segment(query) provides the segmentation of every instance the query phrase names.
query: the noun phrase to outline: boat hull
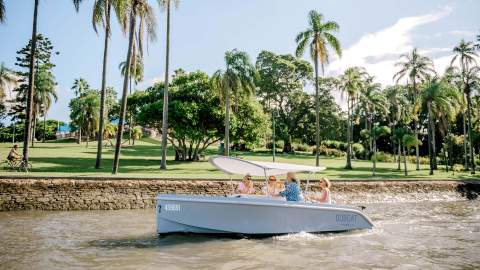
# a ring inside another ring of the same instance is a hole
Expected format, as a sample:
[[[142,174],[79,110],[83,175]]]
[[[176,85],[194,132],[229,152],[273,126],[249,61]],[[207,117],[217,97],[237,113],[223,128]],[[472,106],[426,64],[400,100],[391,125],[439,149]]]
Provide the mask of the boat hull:
[[[353,207],[337,205],[291,202],[255,197],[217,197],[173,195],[158,195],[157,200],[157,234],[180,233],[231,234],[260,235],[272,235],[302,232],[333,232],[360,229],[369,229],[373,227],[372,222],[360,211]]]

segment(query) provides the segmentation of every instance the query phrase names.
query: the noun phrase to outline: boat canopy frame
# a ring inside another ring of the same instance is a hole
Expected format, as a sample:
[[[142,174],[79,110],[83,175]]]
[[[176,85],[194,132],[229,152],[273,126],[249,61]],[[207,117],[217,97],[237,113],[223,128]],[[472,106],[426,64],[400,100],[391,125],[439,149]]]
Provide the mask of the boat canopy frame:
[[[268,177],[273,175],[274,176],[283,175],[289,172],[300,173],[309,173],[306,182],[305,192],[308,192],[309,182],[310,178],[316,173],[325,170],[327,167],[318,167],[294,164],[273,162],[253,161],[230,157],[224,156],[211,156],[209,161],[213,166],[229,175],[230,177],[230,184],[233,189],[232,180],[232,176],[236,174],[241,175],[249,175],[253,176],[264,177],[267,185],[268,183]]]

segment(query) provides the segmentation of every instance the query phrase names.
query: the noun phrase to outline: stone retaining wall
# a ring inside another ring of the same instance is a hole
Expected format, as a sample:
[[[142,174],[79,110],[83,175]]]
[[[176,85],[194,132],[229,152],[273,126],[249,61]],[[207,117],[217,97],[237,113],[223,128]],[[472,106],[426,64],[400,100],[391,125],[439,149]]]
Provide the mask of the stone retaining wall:
[[[160,193],[223,195],[231,194],[232,186],[229,181],[215,180],[79,180],[57,179],[0,179],[0,211],[27,210],[102,210],[125,209],[154,208],[155,204],[155,196]],[[347,197],[362,194],[381,194],[385,193],[396,194],[420,193],[424,194],[444,192],[454,193],[474,200],[480,192],[480,182],[474,181],[469,182],[461,181],[333,181],[332,193],[337,194],[341,197]],[[259,195],[263,182],[255,182],[255,187]],[[318,190],[316,184],[311,184],[310,189],[314,191]]]

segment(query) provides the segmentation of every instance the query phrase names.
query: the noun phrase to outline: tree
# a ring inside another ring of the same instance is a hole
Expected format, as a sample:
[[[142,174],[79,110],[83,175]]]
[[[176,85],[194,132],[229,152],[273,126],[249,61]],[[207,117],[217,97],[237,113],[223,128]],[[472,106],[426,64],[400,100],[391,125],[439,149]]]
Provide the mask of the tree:
[[[256,66],[259,76],[257,84],[258,88],[256,93],[263,107],[264,111],[271,115],[275,115],[275,134],[284,141],[283,152],[292,152],[291,138],[297,138],[301,135],[306,135],[304,127],[308,126],[310,119],[308,116],[312,107],[312,101],[308,95],[303,92],[304,85],[312,78],[312,67],[308,62],[297,58],[291,55],[277,55],[268,51],[263,51],[257,56]],[[324,108],[327,110],[331,108]]]
[[[433,63],[430,58],[424,56],[418,55],[416,47],[411,54],[404,54],[400,56],[400,61],[395,64],[395,66],[400,67],[400,70],[395,74],[393,78],[397,83],[406,76],[409,78],[412,83],[413,92],[411,101],[412,105],[417,103],[418,89],[418,83],[422,82],[430,78],[432,74],[435,74],[435,71],[433,67]],[[418,141],[418,116],[413,112],[411,113],[415,116],[413,117],[414,133],[416,138]],[[417,143],[416,148],[416,170],[420,170],[419,163],[419,146]]]
[[[411,133],[405,132],[402,138],[403,147],[404,165],[404,173],[406,177],[408,175],[407,164],[407,156],[409,151],[412,147],[416,147],[422,144],[421,141],[416,138],[415,135],[409,134]]]
[[[366,75],[365,71],[358,67],[351,67],[346,70],[340,79],[341,88],[342,92],[347,94],[347,113],[348,117],[347,122],[347,159],[345,169],[352,169],[351,160],[351,152],[352,130],[353,125],[352,116],[352,111],[355,106],[355,102],[358,98],[359,92],[363,86],[363,82],[362,77]]]
[[[458,92],[447,84],[439,80],[432,80],[425,85],[421,95],[421,101],[423,106],[426,110],[428,115],[428,140],[430,156],[430,175],[432,175],[435,167],[436,152],[435,139],[435,127],[434,120],[435,118],[446,117],[449,115],[456,115],[456,112],[458,96]]]
[[[177,6],[180,0],[159,0],[159,3],[162,8],[166,9],[167,13],[166,20],[166,44],[165,67],[165,87],[163,99],[163,109],[162,113],[163,117],[162,128],[162,153],[161,164],[160,169],[166,169],[167,140],[168,118],[168,99],[169,77],[169,71],[170,49],[170,26],[171,22],[170,18],[171,10],[171,6],[172,2]]]
[[[241,95],[249,96],[255,92],[255,82],[258,76],[255,67],[251,62],[247,53],[235,49],[231,51],[227,51],[225,55],[226,69],[225,71],[219,70],[214,73],[212,80],[212,85],[220,94],[221,99],[225,102],[225,126],[224,145],[225,149],[224,155],[229,156],[230,154],[230,106],[231,93],[233,93],[235,97],[235,107],[238,107],[238,97]]]
[[[147,33],[151,39],[155,39],[156,24],[153,9],[149,4],[147,0],[131,0],[127,9],[129,12],[129,37],[126,66],[130,66],[131,64],[133,47],[137,17],[141,23],[145,23],[146,27]],[[126,69],[124,77],[122,97],[121,101],[120,114],[118,126],[114,159],[112,173],[115,174],[118,172],[119,163],[121,146],[126,112],[127,104],[128,84],[130,69]]]
[[[471,67],[472,64],[477,64],[475,58],[479,56],[475,51],[475,47],[473,42],[466,42],[463,40],[461,40],[460,44],[453,49],[453,51],[455,54],[451,61],[451,66],[457,59],[460,64],[461,70],[461,75],[462,89],[465,97],[467,101],[467,105],[466,112],[464,112],[464,116],[466,114],[468,119],[467,124],[468,135],[464,134],[467,139],[467,136],[469,140],[465,140],[465,146],[467,145],[467,141],[470,146],[470,155],[472,171],[472,174],[475,174],[475,169],[474,156],[471,127],[472,126],[471,119],[472,110],[471,101],[471,93],[472,89],[471,84],[475,82],[475,77],[477,77],[478,67]],[[465,163],[467,171],[468,169],[468,162],[466,157],[466,161]]]
[[[5,66],[4,63],[1,63],[0,68],[0,100],[4,101],[2,100],[5,98],[7,91],[10,92],[10,97],[11,95],[11,90],[17,87],[18,85],[18,79],[15,73],[10,69]]]
[[[70,88],[74,91],[74,95],[78,98],[83,97],[89,90],[90,92],[90,87],[88,83],[85,79],[81,78],[77,79],[75,79],[73,86]],[[76,123],[80,123],[78,131],[78,135],[77,142],[79,144],[81,144],[82,136],[82,130],[81,126],[84,120],[80,119]]]
[[[334,36],[333,32],[337,32],[339,29],[339,25],[333,21],[329,21],[323,22],[323,15],[311,9],[308,16],[309,18],[309,28],[297,35],[296,40],[297,45],[296,52],[296,56],[299,57],[304,54],[308,45],[310,48],[310,56],[314,62],[315,74],[315,99],[316,125],[316,134],[315,138],[316,144],[316,166],[319,167],[320,128],[319,125],[319,84],[318,67],[320,62],[323,77],[324,73],[324,67],[329,61],[329,56],[328,45],[332,48],[337,55],[341,57],[342,52],[339,40]]]
[[[387,87],[384,91],[388,106],[387,120],[391,129],[394,133],[392,137],[393,149],[394,154],[398,151],[398,170],[400,170],[401,144],[403,134],[397,136],[395,132],[397,126],[403,128],[411,122],[411,105],[408,99],[407,94],[407,90],[405,86],[398,85]],[[395,148],[398,146],[398,149]]]
[[[368,76],[364,82],[363,86],[360,90],[359,98],[357,108],[358,116],[363,112],[365,119],[365,129],[369,131],[372,135],[372,128],[375,117],[380,116],[388,115],[388,104],[385,95],[381,91],[381,84],[373,82],[374,78],[373,76]],[[366,149],[371,151],[373,146],[371,140],[368,141]]]
[[[376,171],[377,153],[377,139],[383,136],[389,135],[391,132],[390,128],[386,126],[381,126],[375,125],[375,126],[371,128],[371,135],[369,136],[373,142],[372,151],[373,151],[372,160],[373,161],[372,174],[374,176],[376,175]]]
[[[70,117],[75,125],[79,128],[79,132],[83,132],[86,136],[86,147],[88,147],[89,140],[98,130],[100,98],[98,91],[90,89],[83,93],[82,95],[71,100],[69,105],[71,112]]]
[[[51,104],[51,93],[56,94],[55,88],[56,84],[52,69],[55,67],[51,60],[53,52],[53,46],[50,40],[42,35],[37,35],[37,44],[35,54],[34,88],[32,104],[33,109],[31,115],[32,118],[30,123],[31,127],[28,139],[32,141],[32,147],[34,146],[34,142],[37,119],[38,115],[45,115]],[[28,95],[28,86],[25,79],[29,77],[29,72],[24,70],[29,68],[31,56],[31,50],[32,42],[30,41],[25,47],[18,51],[15,65],[21,68],[17,73],[18,83],[18,87],[13,90],[15,99],[10,101],[12,104],[9,114],[14,122],[19,119],[26,119],[26,106]]]

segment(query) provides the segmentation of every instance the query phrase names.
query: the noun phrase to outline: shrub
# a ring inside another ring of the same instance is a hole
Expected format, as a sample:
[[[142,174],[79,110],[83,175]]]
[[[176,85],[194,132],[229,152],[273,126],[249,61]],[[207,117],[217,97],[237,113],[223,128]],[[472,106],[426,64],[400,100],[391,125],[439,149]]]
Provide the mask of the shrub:
[[[301,143],[297,144],[294,144],[293,149],[294,147],[294,151],[308,152],[309,150],[309,146],[305,144],[300,144]]]
[[[335,157],[342,157],[346,155],[346,153],[340,150],[331,148],[327,148],[325,145],[321,145],[320,148],[320,155],[330,156]],[[316,150],[314,146],[312,152],[314,155],[316,152]]]
[[[393,162],[394,159],[392,154],[386,153],[382,151],[378,151],[377,153],[376,151],[376,155],[372,155],[371,158],[372,162],[376,157],[376,161],[379,162]]]
[[[339,141],[333,140],[324,140],[326,141],[322,141],[321,144],[322,145],[326,146],[328,148],[335,149],[343,151],[346,151],[347,147],[347,143]]]
[[[284,145],[283,141],[277,141],[275,145],[277,150],[279,149],[283,149]],[[266,145],[267,150],[268,149],[272,149],[273,147],[273,146],[272,142],[268,142]]]
[[[429,158],[427,157],[419,157],[419,163],[423,165],[427,165],[431,162],[429,162]],[[408,156],[407,160],[408,160],[409,163],[416,163],[416,156]]]
[[[353,153],[356,158],[363,158],[365,154],[365,149],[363,145],[359,143],[355,143],[351,145],[353,146],[352,147]]]

